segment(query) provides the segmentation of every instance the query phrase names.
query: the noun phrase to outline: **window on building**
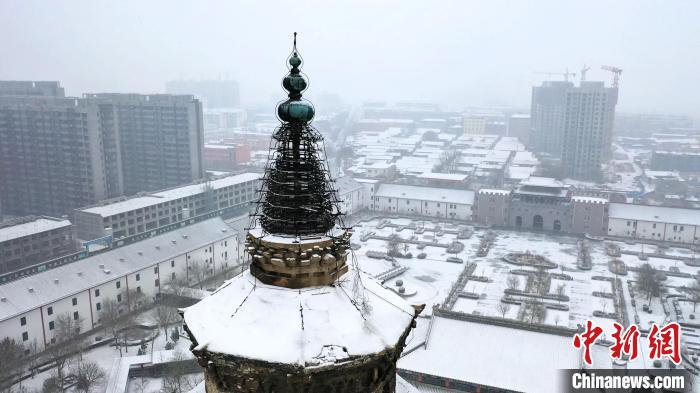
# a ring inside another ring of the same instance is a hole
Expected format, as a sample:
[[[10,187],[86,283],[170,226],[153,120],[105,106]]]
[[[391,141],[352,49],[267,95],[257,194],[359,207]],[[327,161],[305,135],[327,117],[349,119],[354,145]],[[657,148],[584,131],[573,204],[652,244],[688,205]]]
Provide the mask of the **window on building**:
[[[159,285],[159,279],[156,279],[155,282],[155,287],[159,287],[160,283]]]
[[[102,303],[98,302],[96,304],[96,310],[99,311],[101,310],[101,304]]]
[[[73,314],[73,316],[74,320],[78,320],[79,318],[79,312],[77,311],[76,310]]]
[[[49,324],[49,330],[54,330],[55,326],[55,325],[54,321],[50,321]]]
[[[136,289],[137,294],[138,293],[141,293],[141,288],[139,285]]]
[[[28,333],[29,332],[23,332],[22,335],[22,340],[24,341],[28,341],[29,338]]]
[[[122,296],[123,295],[119,294],[117,296],[117,302],[121,302],[122,300]]]
[[[95,293],[95,297],[99,297],[100,295],[100,291],[101,290],[97,289],[93,292]]]
[[[175,262],[173,259],[171,262],[171,267],[174,267],[175,266]]]
[[[116,287],[118,290],[121,286],[121,285],[120,281],[117,281],[116,283]]]
[[[21,326],[25,326],[26,324],[26,317],[21,317],[20,322]]]
[[[47,315],[52,315],[53,313],[53,309],[51,306],[47,308]]]
[[[157,266],[155,267],[154,268],[154,274],[158,274],[158,266]]]
[[[175,280],[176,276],[176,274],[177,273],[173,272],[171,274],[171,279],[174,280]]]
[[[72,305],[75,306],[77,305],[77,298],[72,298]]]
[[[140,274],[136,274],[135,279],[136,277],[136,281],[140,281]]]

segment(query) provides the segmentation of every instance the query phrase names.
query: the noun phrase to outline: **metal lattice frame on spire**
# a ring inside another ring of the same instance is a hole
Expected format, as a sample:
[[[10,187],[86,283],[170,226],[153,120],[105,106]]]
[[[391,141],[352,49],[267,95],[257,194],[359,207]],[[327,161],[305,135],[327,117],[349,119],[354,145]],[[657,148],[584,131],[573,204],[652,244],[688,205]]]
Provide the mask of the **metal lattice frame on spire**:
[[[302,98],[302,92],[307,88],[307,83],[300,70],[302,60],[297,51],[295,32],[293,52],[289,58],[290,70],[283,80],[283,87],[289,92],[288,99],[278,105],[277,112],[282,123],[273,136],[271,150],[262,183],[260,200],[254,216],[264,231],[273,234],[296,235],[327,234],[334,227],[339,216],[338,201],[327,166],[323,146],[323,136],[308,123],[313,119],[314,111],[312,104]]]
[[[314,118],[314,106],[301,96],[307,86],[307,82],[300,69],[302,59],[296,49],[296,32],[294,46],[289,59],[289,72],[284,78],[282,84],[289,97],[277,106],[277,114],[282,124],[276,130],[271,140],[270,152],[266,166],[256,210],[251,216],[250,230],[246,238],[246,247],[251,259],[250,272],[263,283],[292,288],[300,288],[337,283],[349,270],[347,260],[351,255],[351,263],[357,267],[350,245],[351,229],[344,226],[340,205],[329,170],[322,135],[308,123]],[[367,310],[358,268],[352,282],[352,298],[358,309]]]

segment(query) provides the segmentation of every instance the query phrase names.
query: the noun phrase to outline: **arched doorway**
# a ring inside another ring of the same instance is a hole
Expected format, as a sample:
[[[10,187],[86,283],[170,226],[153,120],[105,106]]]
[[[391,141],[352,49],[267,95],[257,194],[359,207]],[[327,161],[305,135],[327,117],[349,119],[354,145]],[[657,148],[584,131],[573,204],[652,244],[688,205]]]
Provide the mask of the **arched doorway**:
[[[543,217],[540,215],[535,215],[533,219],[533,228],[538,229],[542,229],[543,227]]]
[[[553,224],[553,227],[554,231],[561,231],[561,224],[560,220],[555,220]]]
[[[516,216],[516,218],[515,223],[516,227],[522,227],[522,223],[523,221],[521,216]]]

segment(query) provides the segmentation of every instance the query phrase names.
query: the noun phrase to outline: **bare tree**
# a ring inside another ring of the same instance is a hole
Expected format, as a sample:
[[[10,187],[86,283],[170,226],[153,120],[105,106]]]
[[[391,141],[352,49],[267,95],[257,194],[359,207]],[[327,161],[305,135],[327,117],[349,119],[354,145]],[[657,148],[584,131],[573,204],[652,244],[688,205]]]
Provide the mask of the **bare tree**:
[[[101,304],[100,322],[105,330],[114,340],[115,345],[120,353],[120,357],[123,355],[121,346],[119,340],[119,331],[121,327],[120,323],[122,310],[122,306],[115,300],[107,297]]]
[[[0,392],[5,393],[12,393],[12,380],[16,374],[22,371],[24,362],[24,347],[14,339],[6,336],[0,343]]]
[[[188,269],[188,274],[190,278],[190,282],[194,282],[194,284],[198,285],[199,289],[202,290],[204,281],[207,275],[207,269],[206,264],[202,261],[194,261],[189,264]]]
[[[148,385],[149,385],[149,381],[143,377],[140,377],[138,381],[136,381],[134,385],[134,389],[136,393],[147,393]]]
[[[636,281],[638,289],[642,292],[645,293],[648,299],[648,305],[650,306],[653,297],[660,296],[662,288],[659,276],[654,268],[648,263],[641,265],[636,275]]]
[[[36,368],[39,364],[39,356],[40,350],[38,342],[36,338],[35,338],[24,347],[28,350],[27,359],[27,367],[31,373],[31,377],[34,378],[36,372]]]
[[[55,370],[54,370],[47,379],[45,379],[43,383],[41,393],[62,393],[63,389],[62,383],[59,383],[59,378]]]
[[[129,304],[129,310],[134,311],[139,308],[145,307],[148,304],[146,295],[138,289],[129,289],[127,297]]]
[[[200,378],[187,375],[184,363],[187,359],[182,351],[176,350],[166,368],[161,390],[161,393],[186,393],[193,389],[201,380]]]
[[[512,290],[515,290],[519,289],[520,283],[520,281],[518,277],[514,275],[510,275],[507,280],[507,287]]]
[[[173,308],[161,305],[154,308],[153,318],[154,322],[161,328],[162,328],[167,341],[168,334],[167,331],[167,327],[174,323],[178,321],[177,312]]]
[[[534,299],[529,299],[525,301],[526,309],[528,309],[530,314],[529,313],[530,318],[529,323],[541,323],[545,316],[546,311],[544,305],[540,302]]]
[[[67,312],[58,315],[55,320],[55,329],[54,342],[47,347],[46,353],[53,364],[55,369],[55,378],[54,383],[56,388],[60,391],[65,391],[66,373],[66,369],[70,364],[76,352],[80,353],[82,359],[82,341],[80,336],[82,326],[84,319],[76,314],[71,315]],[[51,387],[51,384],[47,384],[47,389]]]
[[[58,342],[53,344],[48,345],[45,351],[48,358],[54,366],[55,374],[53,377],[53,385],[45,383],[45,389],[49,388],[53,386],[57,391],[61,392],[65,391],[66,373],[66,369],[71,363],[72,359],[72,355],[74,355],[74,349],[69,342]]]
[[[559,302],[561,303],[562,298],[565,296],[566,292],[566,285],[564,284],[559,284],[556,289],[556,293],[559,298]]]
[[[184,295],[186,291],[189,287],[187,280],[183,278],[176,278],[170,280],[164,287],[163,289],[165,293],[171,294],[176,296],[180,296]]]
[[[400,255],[400,251],[399,251],[401,243],[401,238],[395,233],[393,233],[389,238],[387,241],[387,255],[392,256],[396,256]]]
[[[83,343],[81,338],[81,334],[84,318],[76,315],[79,315],[77,313],[72,315],[68,312],[57,315],[55,322],[55,336],[56,342],[72,346],[74,350],[76,348],[82,360],[82,355]]]
[[[549,276],[543,267],[538,267],[535,273],[535,285],[536,293],[542,295],[546,294],[548,285],[548,280]]]
[[[131,313],[127,313],[120,317],[117,326],[118,326],[117,335],[118,339],[121,339],[125,354],[128,353],[129,328],[131,327],[136,323],[135,319],[135,315]]]
[[[694,281],[692,285],[688,290],[689,295],[689,299],[693,304],[693,312],[695,312],[697,303],[700,302],[700,282],[696,281]]]
[[[203,211],[204,213],[218,209],[218,204],[217,199],[214,188],[211,184],[209,178],[203,186],[202,191],[204,195],[204,202]]]
[[[508,312],[510,309],[510,305],[511,304],[500,301],[497,305],[497,309],[499,313],[500,315],[501,313],[502,318],[505,318],[505,316]]]
[[[80,362],[72,369],[72,373],[75,378],[75,389],[81,393],[88,393],[104,380],[105,376],[105,372],[94,362]]]

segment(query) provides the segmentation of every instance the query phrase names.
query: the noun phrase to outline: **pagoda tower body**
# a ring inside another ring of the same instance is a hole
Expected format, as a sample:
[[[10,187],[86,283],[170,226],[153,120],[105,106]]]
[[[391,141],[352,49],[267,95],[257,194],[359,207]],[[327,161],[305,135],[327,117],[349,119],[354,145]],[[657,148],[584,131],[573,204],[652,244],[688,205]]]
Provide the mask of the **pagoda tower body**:
[[[281,83],[288,92],[288,99],[277,106],[277,113],[281,123],[273,136],[273,145],[264,176],[259,202],[246,238],[246,248],[250,258],[250,269],[229,280],[208,297],[184,310],[185,328],[192,342],[191,349],[205,370],[206,393],[394,393],[396,388],[396,363],[422,306],[412,306],[373,278],[364,275],[349,264],[351,231],[343,226],[336,196],[327,168],[322,146],[322,136],[309,123],[314,117],[314,107],[301,97],[308,84],[300,70],[302,60],[297,51],[295,34],[294,47],[289,59],[289,72]]]

